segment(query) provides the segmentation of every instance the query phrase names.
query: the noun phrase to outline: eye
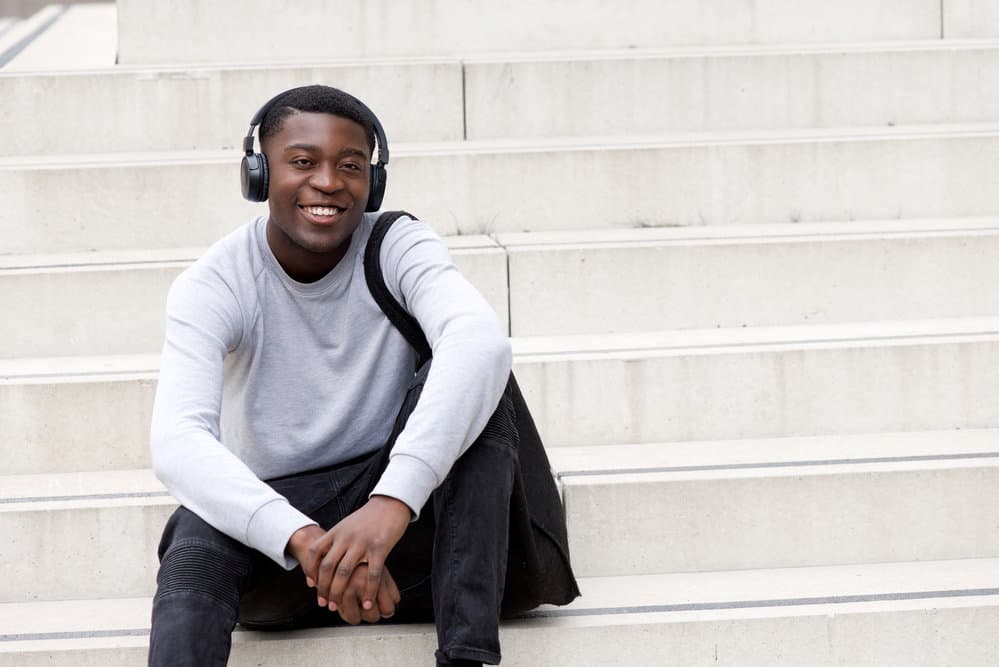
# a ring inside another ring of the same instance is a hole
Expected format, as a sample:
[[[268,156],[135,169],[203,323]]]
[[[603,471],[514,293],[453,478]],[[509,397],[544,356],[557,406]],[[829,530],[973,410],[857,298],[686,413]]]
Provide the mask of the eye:
[[[362,166],[355,162],[346,162],[341,164],[341,168],[345,169],[349,171],[354,171],[358,172],[362,170]]]
[[[312,161],[310,159],[303,157],[299,157],[291,160],[289,163],[297,167],[306,168],[312,165]]]

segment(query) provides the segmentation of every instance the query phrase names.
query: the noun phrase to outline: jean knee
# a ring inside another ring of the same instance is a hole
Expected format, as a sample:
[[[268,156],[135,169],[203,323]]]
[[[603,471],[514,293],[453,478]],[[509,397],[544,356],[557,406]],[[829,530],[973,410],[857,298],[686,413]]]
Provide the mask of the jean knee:
[[[250,571],[251,560],[247,554],[239,553],[199,539],[184,539],[172,543],[163,555],[157,577],[157,599],[182,593],[207,598],[233,610],[238,607],[241,586]]]

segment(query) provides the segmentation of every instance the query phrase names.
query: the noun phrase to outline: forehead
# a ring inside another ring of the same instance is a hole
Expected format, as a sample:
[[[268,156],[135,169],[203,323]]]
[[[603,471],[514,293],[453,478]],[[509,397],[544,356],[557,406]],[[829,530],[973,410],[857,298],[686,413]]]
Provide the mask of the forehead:
[[[345,148],[354,148],[360,150],[366,155],[370,154],[366,133],[362,125],[350,119],[328,113],[298,112],[284,118],[277,132],[261,143],[273,149],[280,150],[292,145],[311,145],[319,148],[339,151]]]

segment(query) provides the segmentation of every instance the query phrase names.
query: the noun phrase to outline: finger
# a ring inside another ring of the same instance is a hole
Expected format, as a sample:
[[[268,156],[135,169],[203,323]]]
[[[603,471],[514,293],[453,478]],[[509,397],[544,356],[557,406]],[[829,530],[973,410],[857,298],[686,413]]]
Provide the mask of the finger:
[[[379,621],[381,617],[378,609],[374,608],[366,610],[361,607],[361,599],[367,575],[367,565],[362,563],[357,566],[351,576],[343,596],[344,604],[350,603],[357,606],[359,610],[360,618],[369,623],[375,623]]]
[[[401,594],[396,583],[390,573],[387,567],[383,568],[382,587],[387,591],[394,605],[397,605],[401,599]]]
[[[353,594],[343,595],[342,601],[336,609],[343,620],[352,625],[356,625],[360,623],[361,617],[358,596]],[[331,602],[330,607],[333,611],[333,603]]]
[[[374,609],[376,597],[381,585],[384,570],[384,557],[376,557],[369,558],[367,574],[362,600],[362,605],[364,609]]]
[[[335,540],[318,565],[316,580],[316,586],[319,606],[327,606],[330,600],[329,595],[329,590],[333,580],[336,568],[338,567],[344,555],[346,547],[338,545]],[[335,611],[335,607],[330,609]]]
[[[319,539],[310,544],[300,564],[306,577],[309,587],[315,586],[317,574],[318,565],[329,549],[332,542],[332,538],[328,532]]]
[[[332,578],[329,588],[329,593],[328,598],[329,603],[337,605],[341,604],[344,591],[356,567],[361,563],[363,552],[350,550],[345,553],[336,564],[331,564],[330,571],[332,574]],[[322,564],[326,565],[326,558]]]
[[[395,606],[397,601],[393,599],[392,594],[387,584],[390,578],[383,576],[383,584],[378,590],[376,602],[378,612],[381,618],[391,618],[395,612]]]

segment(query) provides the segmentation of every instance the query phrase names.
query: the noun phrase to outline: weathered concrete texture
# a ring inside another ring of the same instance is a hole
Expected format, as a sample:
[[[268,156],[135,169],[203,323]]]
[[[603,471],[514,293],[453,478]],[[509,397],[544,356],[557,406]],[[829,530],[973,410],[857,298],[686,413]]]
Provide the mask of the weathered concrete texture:
[[[117,13],[114,3],[100,3],[69,7],[55,22],[33,40],[3,68],[3,72],[19,72],[37,70],[69,70],[111,67],[115,65],[117,41]],[[74,104],[65,106],[78,111],[91,105]],[[31,97],[18,98],[18,108]],[[98,103],[98,98],[90,96],[89,104]],[[24,123],[19,128],[26,128],[31,123]],[[55,128],[48,127],[49,132],[59,131]]]
[[[942,0],[942,19],[943,25],[942,36],[947,39],[974,38],[994,38],[999,37],[999,4],[992,0]]]
[[[990,371],[999,361],[999,334],[991,319],[974,335],[966,322],[961,324],[967,336],[939,322],[902,327],[891,322],[860,325],[813,325],[768,329],[729,330],[647,335],[587,337],[575,344],[566,339],[555,348],[553,339],[514,339],[515,367],[533,413],[548,444],[607,444],[909,430],[986,427],[999,424],[999,404],[991,398],[999,392],[999,376]]]
[[[293,59],[431,55],[532,50],[642,48],[689,44],[858,41],[937,38],[940,33],[939,0],[845,0],[834,4],[817,0],[722,0],[713,2],[641,0],[614,2],[559,0],[541,3],[515,0],[498,4],[489,0],[405,0],[327,0],[312,3],[307,13],[293,0],[240,2],[237,10],[227,2],[119,0],[120,60],[123,64],[214,62],[268,62]],[[285,34],[294,38],[268,40],[252,36]]]
[[[0,155],[36,155],[136,151],[239,148],[254,112],[273,95],[288,88],[316,83],[336,86],[360,97],[377,114],[387,131],[390,147],[397,141],[442,141],[463,139],[462,69],[457,61],[425,60],[414,62],[369,62],[255,67],[144,69],[117,68],[83,72],[0,74],[0,99],[18,99],[18,105],[0,105],[0,135],[5,136]],[[87,99],[87,104],[51,104],[52,99]]]
[[[409,209],[444,235],[652,226],[738,224],[993,215],[999,182],[999,124],[919,126],[872,131],[843,130],[660,136],[641,139],[590,140],[579,139],[401,145],[393,152],[384,207]],[[0,211],[0,227],[8,230],[0,241],[0,253],[43,253],[95,249],[205,247],[264,207],[241,200],[238,182],[239,152],[194,152],[0,159],[0,191],[11,194]]]
[[[659,52],[597,52],[567,56],[540,54],[466,62],[467,136],[472,139],[488,138],[629,135],[655,132],[903,125],[909,123],[991,121],[999,118],[999,48],[996,44],[964,45],[937,41],[896,46],[886,44],[831,47],[768,47],[748,49],[706,49]]]
[[[513,339],[517,376],[548,446],[606,445],[737,438],[993,427],[999,425],[999,376],[991,371],[999,361],[999,327],[994,320],[854,325],[812,325],[766,329],[711,330],[640,336],[596,336],[583,341],[571,338]],[[0,421],[0,461],[5,471],[36,472],[124,468],[143,465],[158,361],[155,355],[131,357],[32,360],[0,362],[0,410],[25,417]]]
[[[778,463],[751,468],[647,472],[579,474],[562,478],[574,569],[579,576],[619,576],[696,571],[760,569],[887,562],[999,557],[999,536],[991,528],[999,519],[999,447],[993,432],[990,457],[949,458],[967,452],[941,435],[937,459],[864,462],[885,455],[876,437],[867,438],[869,449],[856,459],[844,455],[837,463],[785,466]],[[0,565],[0,602],[150,596],[155,588],[156,551],[163,525],[176,504],[146,469],[129,473],[91,473],[80,475],[5,477],[0,516],[6,558]],[[57,566],[76,558],[87,575]],[[604,454],[604,467],[612,467],[617,453],[609,448]],[[810,453],[802,448],[794,458],[806,460]],[[39,570],[49,573],[43,578],[30,576]]]
[[[999,314],[999,295],[979,288],[992,272],[999,283],[999,220],[963,221],[912,221],[732,227],[658,229],[497,235],[509,258],[512,336],[618,333],[690,328],[751,326]]]
[[[199,250],[137,253],[131,258],[104,263],[97,257],[82,255],[49,256],[39,259],[46,265],[21,268],[4,267],[4,260],[0,257],[0,304],[9,316],[0,322],[0,358],[114,354],[155,353],[162,349],[164,316],[167,291],[174,278],[198,256]],[[506,260],[505,253],[485,237],[455,237],[451,247],[453,257],[458,267],[494,308],[505,331],[509,329]]]
[[[668,664],[739,666],[750,664],[783,665],[970,665],[987,664],[996,649],[997,628],[996,597],[975,594],[995,585],[997,565],[993,559],[936,562],[581,579],[583,597],[566,610],[546,611],[541,619],[507,621],[500,626],[505,665],[528,667],[566,663],[591,667],[622,664],[659,667],[668,655]],[[114,667],[144,664],[150,601],[142,599],[0,605],[0,623],[14,632],[70,634],[55,638],[0,642],[0,665]],[[433,629],[428,625],[380,626],[324,629],[289,633],[236,632],[231,665],[243,666],[266,664],[321,664],[334,655],[350,664],[365,664],[372,659],[391,667],[411,667],[415,656],[429,656],[433,648]],[[931,590],[955,591],[952,597],[924,597]],[[103,632],[104,636],[73,637],[88,631]],[[842,595],[856,596],[852,603]]]

